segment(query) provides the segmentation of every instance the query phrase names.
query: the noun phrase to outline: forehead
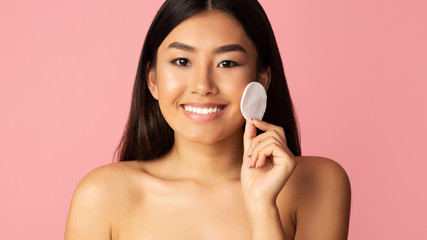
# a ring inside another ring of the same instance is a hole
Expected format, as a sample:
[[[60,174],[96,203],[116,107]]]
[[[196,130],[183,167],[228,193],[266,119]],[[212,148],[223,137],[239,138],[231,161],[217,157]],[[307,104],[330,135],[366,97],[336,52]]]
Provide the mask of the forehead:
[[[215,48],[222,45],[233,44],[240,44],[248,51],[254,51],[255,47],[253,43],[246,33],[242,26],[233,16],[221,11],[213,11],[215,12],[204,13],[188,18],[173,29],[161,44],[159,50],[162,48],[165,49],[170,44],[174,42],[181,42],[192,46],[198,49],[206,49]]]

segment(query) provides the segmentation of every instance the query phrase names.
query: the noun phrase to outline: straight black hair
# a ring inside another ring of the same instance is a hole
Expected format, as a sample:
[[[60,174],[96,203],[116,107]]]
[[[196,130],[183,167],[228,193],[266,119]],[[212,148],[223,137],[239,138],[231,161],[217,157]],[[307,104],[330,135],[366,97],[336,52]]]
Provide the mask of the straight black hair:
[[[149,69],[156,66],[157,50],[162,42],[173,29],[182,22],[190,17],[203,13],[215,11],[222,11],[228,13],[240,22],[249,37],[255,44],[258,56],[257,63],[258,72],[270,67],[271,71],[271,78],[267,93],[268,98],[266,111],[263,120],[272,124],[283,127],[289,149],[296,156],[301,156],[299,133],[294,110],[287,84],[280,54],[272,28],[264,10],[256,0],[166,0],[155,17],[147,33],[140,57],[134,85],[130,113],[126,127],[120,143],[116,150],[118,161],[139,160],[150,160],[160,157],[171,149],[174,142],[174,133],[163,117],[157,100],[153,98],[148,88],[147,77]]]

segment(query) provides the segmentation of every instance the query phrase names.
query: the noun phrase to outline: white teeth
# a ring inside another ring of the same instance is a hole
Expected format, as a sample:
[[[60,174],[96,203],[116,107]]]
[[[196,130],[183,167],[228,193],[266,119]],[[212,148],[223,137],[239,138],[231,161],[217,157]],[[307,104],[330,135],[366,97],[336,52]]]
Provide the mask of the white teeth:
[[[187,111],[199,114],[208,114],[218,112],[222,110],[224,110],[223,109],[215,107],[213,108],[201,108],[193,107],[186,105],[184,105],[184,109]]]

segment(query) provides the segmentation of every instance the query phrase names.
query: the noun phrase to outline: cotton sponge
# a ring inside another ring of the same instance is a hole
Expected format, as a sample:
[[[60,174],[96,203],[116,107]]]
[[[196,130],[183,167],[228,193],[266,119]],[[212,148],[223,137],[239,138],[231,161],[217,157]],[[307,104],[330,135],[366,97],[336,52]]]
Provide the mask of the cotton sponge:
[[[264,88],[260,83],[256,82],[250,82],[246,87],[243,93],[240,104],[240,107],[243,117],[251,123],[253,123],[252,118],[256,118],[261,120],[265,112],[267,103],[267,96],[266,92]]]

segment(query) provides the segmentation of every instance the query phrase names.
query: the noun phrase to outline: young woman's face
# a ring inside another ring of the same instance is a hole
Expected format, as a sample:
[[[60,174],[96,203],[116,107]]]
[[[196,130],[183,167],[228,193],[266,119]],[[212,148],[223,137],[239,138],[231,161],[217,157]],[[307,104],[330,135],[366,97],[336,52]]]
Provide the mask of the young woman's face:
[[[149,71],[149,87],[152,94],[158,100],[162,114],[175,133],[176,137],[183,137],[190,141],[202,143],[214,143],[236,134],[243,125],[244,119],[240,112],[240,100],[245,87],[249,83],[257,80],[264,75],[257,75],[257,69],[256,65],[257,55],[255,47],[240,24],[232,17],[222,12],[214,12],[191,17],[183,22],[170,32],[158,49],[156,67]]]

